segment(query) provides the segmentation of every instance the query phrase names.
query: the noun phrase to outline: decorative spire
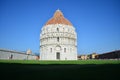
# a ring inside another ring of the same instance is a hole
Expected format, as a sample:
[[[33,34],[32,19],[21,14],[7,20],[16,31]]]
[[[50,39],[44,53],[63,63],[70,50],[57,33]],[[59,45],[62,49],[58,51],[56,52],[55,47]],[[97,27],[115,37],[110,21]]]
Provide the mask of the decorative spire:
[[[56,11],[60,11],[59,7]]]

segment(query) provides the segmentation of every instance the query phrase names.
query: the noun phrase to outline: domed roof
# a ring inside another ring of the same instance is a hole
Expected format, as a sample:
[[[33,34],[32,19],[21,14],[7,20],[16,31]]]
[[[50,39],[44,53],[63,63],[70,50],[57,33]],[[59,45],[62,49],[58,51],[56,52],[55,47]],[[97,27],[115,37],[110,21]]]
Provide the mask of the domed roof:
[[[45,25],[54,24],[63,24],[72,26],[71,22],[66,19],[63,14],[60,10],[56,10],[56,12],[55,12],[53,17],[49,20],[48,21]]]

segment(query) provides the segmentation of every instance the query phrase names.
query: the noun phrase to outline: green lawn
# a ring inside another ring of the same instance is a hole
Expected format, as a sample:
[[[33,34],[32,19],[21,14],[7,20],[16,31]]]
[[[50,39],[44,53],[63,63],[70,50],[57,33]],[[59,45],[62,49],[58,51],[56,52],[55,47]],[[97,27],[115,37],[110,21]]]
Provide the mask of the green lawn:
[[[120,71],[120,60],[88,60],[70,61],[42,61],[28,60],[30,61],[24,60],[0,60],[0,79],[3,80],[7,79],[8,77],[11,80],[44,80],[117,80],[119,79]]]
[[[0,60],[0,63],[14,63],[27,64],[120,64],[120,60],[82,60],[68,61],[47,61],[33,60]]]

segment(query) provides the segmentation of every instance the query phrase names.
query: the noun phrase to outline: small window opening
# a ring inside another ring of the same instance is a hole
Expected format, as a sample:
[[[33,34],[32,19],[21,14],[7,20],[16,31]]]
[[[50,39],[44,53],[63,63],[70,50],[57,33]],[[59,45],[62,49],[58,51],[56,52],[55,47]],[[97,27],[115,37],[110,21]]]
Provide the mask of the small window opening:
[[[59,31],[59,28],[57,28],[57,31]]]
[[[59,37],[57,37],[57,41],[59,42]]]
[[[64,48],[64,52],[66,52],[66,48]]]
[[[50,52],[52,52],[52,48],[50,48]]]

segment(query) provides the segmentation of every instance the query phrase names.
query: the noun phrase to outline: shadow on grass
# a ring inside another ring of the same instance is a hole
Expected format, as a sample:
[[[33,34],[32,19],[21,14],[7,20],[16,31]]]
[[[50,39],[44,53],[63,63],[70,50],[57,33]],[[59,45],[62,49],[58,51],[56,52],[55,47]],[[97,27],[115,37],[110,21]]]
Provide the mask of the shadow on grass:
[[[115,80],[119,79],[120,71],[120,64],[96,64],[98,65],[94,64],[86,64],[82,65],[78,64],[47,64],[49,65],[45,64],[16,64],[4,63],[0,63],[0,74],[1,78],[5,79],[8,78],[11,80],[13,79],[16,80],[48,80],[46,79],[53,80],[79,80],[77,79],[82,80],[92,80],[90,79],[95,80]]]

